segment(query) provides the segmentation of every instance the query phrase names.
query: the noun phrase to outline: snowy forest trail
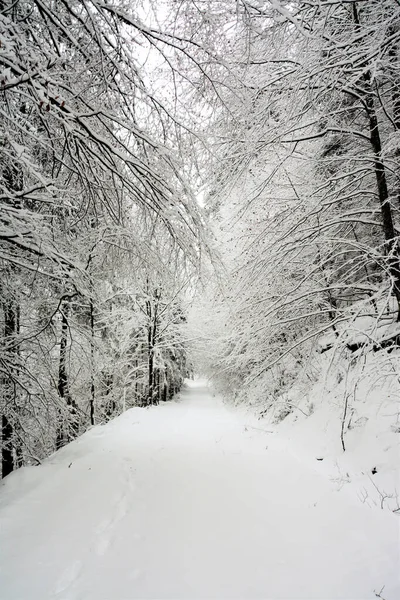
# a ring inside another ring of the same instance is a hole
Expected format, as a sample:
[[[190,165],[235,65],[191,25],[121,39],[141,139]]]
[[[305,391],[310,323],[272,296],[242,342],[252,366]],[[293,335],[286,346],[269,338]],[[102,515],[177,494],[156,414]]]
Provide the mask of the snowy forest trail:
[[[399,597],[398,527],[393,514],[368,508],[344,493],[340,493],[310,466],[302,464],[277,436],[245,426],[242,415],[228,409],[200,381],[190,384],[178,401],[147,410],[131,409],[107,425],[94,428],[35,468],[22,468],[4,481],[0,498],[0,599],[126,600],[136,598],[199,598],[330,599],[367,600],[385,586],[381,596],[388,600]]]

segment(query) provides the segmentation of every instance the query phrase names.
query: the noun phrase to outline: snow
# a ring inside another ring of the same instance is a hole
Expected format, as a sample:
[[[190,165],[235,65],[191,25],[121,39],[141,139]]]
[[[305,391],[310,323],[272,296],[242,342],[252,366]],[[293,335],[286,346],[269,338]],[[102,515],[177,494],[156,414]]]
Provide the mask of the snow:
[[[273,429],[278,432],[280,440],[305,463],[310,464],[318,460],[316,466],[320,474],[336,485],[337,489],[346,488],[345,492],[371,507],[393,511],[400,517],[400,355],[399,350],[362,353],[355,361],[351,352],[338,354],[334,348],[323,354],[311,356],[307,366],[288,390],[275,398],[269,409],[265,411],[265,400],[253,398],[251,411],[259,414],[258,426],[267,429]]]
[[[178,400],[150,409],[133,408],[106,425],[96,427],[49,458],[39,467],[24,467],[6,478],[0,488],[0,597],[5,600],[87,600],[149,598],[202,598],[327,599],[366,600],[380,593],[385,600],[400,598],[399,517],[389,510],[378,510],[339,488],[320,471],[321,465],[296,446],[297,441],[237,410],[227,408],[201,380],[190,382]]]
[[[343,318],[337,323],[336,327],[338,338],[333,331],[318,338],[318,344],[321,350],[325,350],[330,347],[334,347],[340,343],[351,344],[367,344],[379,346],[381,343],[391,339],[397,335],[400,335],[400,325],[397,319],[397,314],[396,299],[392,296],[387,297],[384,290],[380,290],[377,294],[378,298],[375,300],[376,312],[372,312],[372,307],[370,299],[353,303],[343,311]]]

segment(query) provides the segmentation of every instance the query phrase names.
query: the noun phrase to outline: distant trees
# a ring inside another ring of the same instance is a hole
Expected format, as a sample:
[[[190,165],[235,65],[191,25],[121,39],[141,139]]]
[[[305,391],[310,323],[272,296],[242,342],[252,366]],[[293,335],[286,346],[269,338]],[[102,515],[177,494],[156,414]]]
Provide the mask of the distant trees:
[[[185,263],[185,255],[165,234],[160,227],[154,224],[154,229],[150,236],[145,230],[142,240],[147,254],[136,254],[134,248],[122,255],[118,249],[120,267],[113,267],[113,275],[121,269],[118,277],[114,277],[101,306],[98,325],[103,341],[99,349],[100,355],[98,363],[102,365],[102,371],[97,379],[103,382],[103,410],[109,415],[111,402],[114,406],[111,413],[124,402],[126,406],[156,404],[161,400],[170,399],[175,392],[179,390],[189,368],[182,326],[186,319],[187,294],[194,273]]]

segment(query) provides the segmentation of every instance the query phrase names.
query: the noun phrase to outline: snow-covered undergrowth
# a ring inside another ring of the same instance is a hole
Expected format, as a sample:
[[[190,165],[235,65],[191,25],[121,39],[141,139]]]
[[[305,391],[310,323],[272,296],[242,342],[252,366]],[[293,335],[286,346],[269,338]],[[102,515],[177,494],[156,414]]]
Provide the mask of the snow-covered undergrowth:
[[[288,390],[273,397],[261,393],[263,382],[259,381],[254,389],[250,401],[251,409],[259,416],[261,427],[272,428],[291,441],[290,446],[304,459],[315,464],[317,469],[336,484],[338,490],[345,489],[359,498],[360,502],[369,506],[393,511],[400,516],[400,351],[375,351],[352,353],[342,346],[340,351],[333,349],[321,354],[315,354],[313,360],[307,364]]]

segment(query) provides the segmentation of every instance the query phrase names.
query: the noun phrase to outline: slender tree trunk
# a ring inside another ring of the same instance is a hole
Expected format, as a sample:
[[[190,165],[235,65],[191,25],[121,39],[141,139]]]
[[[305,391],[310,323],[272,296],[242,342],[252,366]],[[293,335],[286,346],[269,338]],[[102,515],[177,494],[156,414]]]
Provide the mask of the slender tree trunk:
[[[56,445],[57,449],[61,447],[76,437],[78,429],[76,404],[71,397],[69,387],[69,381],[67,367],[67,351],[69,326],[68,319],[70,306],[68,301],[64,301],[61,311],[61,332],[59,362],[58,387],[58,393],[60,398],[65,401],[68,408],[68,413],[66,423],[61,419],[57,433],[56,440]]]
[[[8,377],[4,377],[2,382],[4,393],[6,407],[16,409],[17,405],[17,386],[13,376],[18,376],[18,370],[16,366],[19,349],[15,341],[16,336],[19,334],[20,324],[20,308],[18,303],[13,299],[8,299],[3,303],[4,319],[4,341],[7,353],[12,357],[9,364],[13,363],[12,371]],[[17,443],[13,424],[8,416],[5,412],[2,416],[2,438],[1,442],[2,460],[2,477],[4,477],[14,470],[14,453],[19,456],[18,467],[22,465],[22,451],[19,443]]]
[[[68,324],[69,304],[64,301],[61,314],[61,334],[60,345],[59,366],[58,389],[59,395],[69,403],[70,401],[70,396],[68,379],[67,368],[67,354],[68,332],[69,325]]]
[[[148,336],[148,400],[147,404],[153,404],[154,382],[154,348],[152,342],[152,327],[149,327]]]
[[[157,403],[158,405],[161,399],[161,370],[159,369],[157,370],[156,379],[156,393]]]
[[[4,322],[4,337],[5,349],[10,358],[10,374],[3,379],[4,394],[7,406],[13,405],[15,412],[17,409],[17,386],[13,376],[18,377],[18,369],[17,365],[19,353],[19,347],[16,342],[16,338],[20,331],[20,303],[8,292],[3,302]],[[13,453],[20,457],[18,461],[18,466],[22,465],[22,453],[21,444],[17,442],[13,424],[10,419],[10,414],[4,414],[2,417],[2,477],[4,477],[14,469]],[[20,192],[23,188],[23,173],[20,164],[16,162],[12,165],[8,165],[4,168],[3,173],[7,190],[14,192]],[[21,200],[12,199],[11,203],[14,208],[18,210],[22,208]],[[11,274],[13,278],[18,276],[17,267],[12,267]]]
[[[378,194],[380,204],[385,243],[385,252],[388,257],[388,271],[392,280],[393,292],[397,301],[397,320],[400,321],[400,262],[399,247],[395,229],[391,205],[389,199],[389,192],[385,167],[382,156],[382,146],[379,128],[379,124],[375,105],[374,96],[372,92],[372,76],[369,69],[364,72],[362,78],[364,86],[363,94],[365,106],[369,124],[370,140],[374,154],[374,170],[377,184]],[[357,27],[360,27],[360,21],[356,1],[353,4],[353,18]]]
[[[139,403],[138,402],[139,392],[138,373],[138,365],[139,361],[138,360],[138,356],[136,355],[134,363],[135,367],[135,404]],[[138,351],[137,349],[136,352]]]
[[[4,413],[2,416],[2,477],[5,477],[13,471],[14,467],[13,455],[12,448],[13,428],[6,415]]]
[[[94,310],[93,301],[94,300],[90,299],[90,316],[91,338],[91,388],[90,411],[90,419],[91,425],[95,425],[95,394],[94,371],[95,358],[94,335]]]
[[[162,390],[163,392],[162,397],[162,401],[166,402],[168,398],[168,371],[166,370],[164,374],[163,381],[163,386]]]
[[[154,299],[154,308],[151,300],[146,300],[146,308],[148,319],[147,333],[148,341],[148,399],[147,404],[157,403],[158,396],[156,382],[156,375],[154,367],[154,355],[157,336],[158,316],[158,305],[160,297],[158,290],[155,290],[152,295]],[[149,286],[146,287],[149,294]]]

